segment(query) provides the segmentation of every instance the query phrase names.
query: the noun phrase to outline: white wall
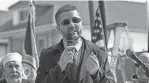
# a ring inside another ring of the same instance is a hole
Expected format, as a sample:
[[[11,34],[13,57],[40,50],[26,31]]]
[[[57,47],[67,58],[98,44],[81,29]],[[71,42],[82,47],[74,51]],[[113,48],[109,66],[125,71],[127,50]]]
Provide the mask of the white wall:
[[[139,51],[143,51],[143,50],[147,51],[148,47],[147,48],[148,44],[147,33],[142,33],[132,32],[131,31],[130,36],[132,39],[133,49],[135,52]]]
[[[85,25],[83,30],[82,35],[85,39],[90,40],[91,40],[91,35],[90,26],[88,25],[89,26]]]

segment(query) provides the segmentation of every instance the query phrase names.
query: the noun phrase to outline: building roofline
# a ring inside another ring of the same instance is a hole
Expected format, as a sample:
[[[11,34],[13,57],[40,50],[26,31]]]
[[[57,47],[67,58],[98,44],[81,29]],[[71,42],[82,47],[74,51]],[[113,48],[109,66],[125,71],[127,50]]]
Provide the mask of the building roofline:
[[[53,6],[53,4],[45,4],[41,3],[38,1],[34,1],[34,5],[37,6],[43,6],[46,7],[44,6],[49,7]],[[18,4],[22,2],[26,2],[24,1],[18,1],[7,8],[9,9],[9,10],[16,6]],[[25,1],[28,2],[30,1]],[[28,4],[29,6],[29,3]]]
[[[25,33],[26,29],[27,28],[23,28],[19,29],[9,31],[1,32],[0,33],[0,38],[5,38],[11,36],[12,36],[12,33],[14,35],[20,33]],[[47,31],[51,29],[55,29],[53,28],[57,25],[53,24],[48,24],[46,25],[42,25],[38,26],[37,25],[35,30],[38,34],[38,32]],[[51,28],[50,29],[50,27],[51,27]]]

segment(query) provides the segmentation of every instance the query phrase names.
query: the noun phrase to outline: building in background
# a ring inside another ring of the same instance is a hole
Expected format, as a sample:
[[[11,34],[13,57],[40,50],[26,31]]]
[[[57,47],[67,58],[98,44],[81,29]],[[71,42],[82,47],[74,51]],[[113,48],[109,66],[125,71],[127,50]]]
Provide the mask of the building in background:
[[[0,59],[1,61],[1,57],[5,55],[8,51],[9,49],[8,45],[9,39],[5,38],[7,39],[0,39]],[[11,19],[12,19],[12,12],[8,11],[0,11],[0,18],[1,18],[0,22],[0,26],[4,25],[4,23],[5,23]]]
[[[91,41],[90,26],[89,5],[88,1],[36,1],[35,4],[36,20],[35,24],[36,28],[35,27],[36,35],[36,42],[38,51],[38,55],[40,53],[43,48],[47,48],[55,44],[60,41],[61,37],[59,33],[56,29],[56,25],[54,17],[56,17],[54,15],[58,8],[67,3],[71,3],[75,4],[78,8],[80,12],[84,22],[84,30],[82,35],[87,39]],[[106,23],[108,25],[117,22],[126,22],[128,26],[128,28],[130,32],[130,37],[133,45],[133,50],[137,52],[138,51],[148,50],[147,49],[147,10],[146,3],[140,3],[124,1],[106,1],[105,3]],[[8,11],[4,13],[0,12],[0,17],[2,18],[0,21],[0,57],[1,57],[6,54],[4,53],[11,52],[18,52],[22,55],[26,28],[27,27],[27,23],[29,8],[29,2],[27,1],[20,1],[16,3],[9,7],[9,11]],[[134,73],[133,69],[128,69],[131,67],[127,66],[126,68],[130,74],[127,75],[129,81],[130,79],[131,81],[131,73]],[[97,1],[92,2],[94,5],[93,10],[96,11],[98,5]]]

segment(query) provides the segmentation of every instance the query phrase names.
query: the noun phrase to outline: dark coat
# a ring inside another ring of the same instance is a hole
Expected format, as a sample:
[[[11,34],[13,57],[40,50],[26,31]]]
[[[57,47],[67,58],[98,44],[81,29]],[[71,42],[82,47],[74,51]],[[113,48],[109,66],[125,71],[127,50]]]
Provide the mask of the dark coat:
[[[59,65],[57,64],[60,59],[60,57],[64,49],[63,43],[62,39],[58,44],[53,47],[47,49],[42,52],[41,51],[40,60],[40,65],[38,69],[37,74],[36,83],[115,83],[114,80],[113,74],[110,71],[109,67],[109,63],[107,59],[107,55],[105,55],[105,51],[97,46],[91,42],[86,40],[83,37],[83,43],[81,48],[82,52],[82,53],[80,61],[81,61],[78,69],[78,72],[72,71],[74,72],[70,72],[74,75],[77,73],[76,79],[79,81],[72,82],[70,75],[64,71],[65,72],[61,72]],[[88,57],[91,53],[91,52],[95,52],[94,53],[97,57],[99,60],[99,62],[101,69],[102,74],[98,72],[97,76],[96,78],[90,75],[86,71],[84,66],[86,61]]]
[[[0,83],[7,83],[5,79],[1,80],[0,79]]]

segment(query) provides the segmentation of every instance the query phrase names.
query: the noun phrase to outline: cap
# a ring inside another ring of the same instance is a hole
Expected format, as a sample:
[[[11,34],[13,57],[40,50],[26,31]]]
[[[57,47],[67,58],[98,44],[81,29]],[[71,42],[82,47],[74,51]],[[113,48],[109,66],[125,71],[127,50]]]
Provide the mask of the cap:
[[[15,52],[13,53],[9,53],[2,58],[2,64],[4,67],[6,63],[11,62],[13,61],[22,63],[22,57],[19,53]]]
[[[36,69],[36,62],[35,58],[29,55],[25,55],[24,57],[23,55],[23,61],[21,62],[29,64],[30,65],[34,68]]]

